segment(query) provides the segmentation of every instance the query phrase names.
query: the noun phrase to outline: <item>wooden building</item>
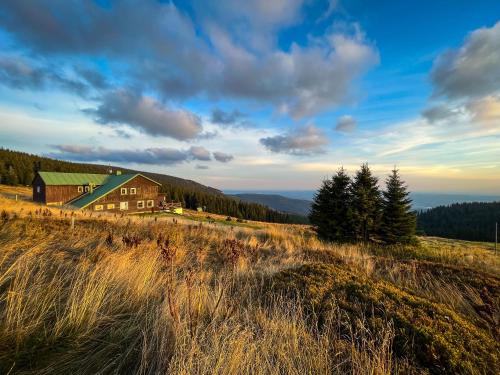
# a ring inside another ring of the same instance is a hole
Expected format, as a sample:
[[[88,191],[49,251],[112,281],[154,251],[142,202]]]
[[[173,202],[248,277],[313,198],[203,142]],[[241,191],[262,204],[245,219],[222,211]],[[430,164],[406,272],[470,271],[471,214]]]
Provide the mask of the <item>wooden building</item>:
[[[67,205],[81,209],[89,209],[95,211],[107,211],[129,213],[148,212],[168,209],[177,213],[182,213],[182,208],[179,203],[167,202],[164,194],[158,193],[161,184],[141,174],[95,174],[48,172],[38,172],[33,181],[33,200],[48,205]]]

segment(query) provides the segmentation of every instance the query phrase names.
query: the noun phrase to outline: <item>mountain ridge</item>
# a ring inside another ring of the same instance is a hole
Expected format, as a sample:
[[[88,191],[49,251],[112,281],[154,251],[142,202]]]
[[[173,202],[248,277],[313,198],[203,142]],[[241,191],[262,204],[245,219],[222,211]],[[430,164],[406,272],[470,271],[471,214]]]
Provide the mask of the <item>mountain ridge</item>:
[[[235,197],[247,202],[252,202],[262,204],[270,208],[278,211],[307,217],[309,213],[312,201],[300,199],[290,198],[277,194],[244,193],[238,193],[229,195]]]

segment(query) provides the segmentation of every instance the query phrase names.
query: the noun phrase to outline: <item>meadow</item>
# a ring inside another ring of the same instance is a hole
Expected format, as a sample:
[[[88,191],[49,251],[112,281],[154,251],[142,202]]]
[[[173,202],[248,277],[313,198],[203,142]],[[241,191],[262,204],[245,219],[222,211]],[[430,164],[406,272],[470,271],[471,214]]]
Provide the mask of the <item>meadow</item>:
[[[187,216],[128,216],[85,212],[42,206],[29,202],[27,190],[0,187],[0,373],[11,374],[336,374],[496,374],[500,369],[500,256],[494,252],[492,244],[424,238],[413,246],[337,245],[320,242],[308,226],[249,222],[233,226],[217,215],[190,212]]]

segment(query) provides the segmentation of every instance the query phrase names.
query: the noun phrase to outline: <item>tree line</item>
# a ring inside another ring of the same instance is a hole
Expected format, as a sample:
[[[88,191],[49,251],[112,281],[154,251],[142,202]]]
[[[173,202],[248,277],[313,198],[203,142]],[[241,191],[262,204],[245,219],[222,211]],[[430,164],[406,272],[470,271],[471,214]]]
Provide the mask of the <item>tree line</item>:
[[[338,242],[359,242],[380,241],[388,244],[409,243],[415,241],[416,216],[411,207],[411,200],[405,184],[400,178],[398,170],[394,169],[386,181],[386,189],[382,192],[378,186],[378,180],[372,173],[367,164],[363,164],[352,179],[341,167],[332,178],[324,180],[322,185],[315,195],[309,218],[319,238],[327,241]]]
[[[419,232],[426,235],[473,241],[478,241],[493,242],[495,239],[495,222],[500,223],[500,202],[475,202],[471,203],[457,203],[446,206],[441,206],[417,213],[417,227]]]
[[[124,168],[120,168],[101,165],[68,162],[11,150],[0,148],[0,184],[31,186],[34,177],[37,170],[48,171],[78,173],[109,173],[109,169],[120,170],[124,173],[141,173],[163,184],[160,192],[167,194],[168,199],[181,202],[184,207],[190,209],[205,208],[208,212],[231,216],[243,219],[261,221],[284,223],[307,223],[307,218],[301,216],[278,212],[260,204],[244,202],[228,197],[218,190],[200,184],[193,181],[155,173],[142,172]]]

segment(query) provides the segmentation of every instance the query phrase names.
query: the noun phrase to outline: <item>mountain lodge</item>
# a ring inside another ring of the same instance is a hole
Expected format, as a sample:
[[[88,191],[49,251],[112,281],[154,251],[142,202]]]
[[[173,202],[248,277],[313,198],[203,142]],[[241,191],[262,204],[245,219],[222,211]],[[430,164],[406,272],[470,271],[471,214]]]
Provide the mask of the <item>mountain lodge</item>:
[[[115,174],[64,173],[60,172],[43,172],[39,171],[33,181],[33,201],[51,205],[65,205],[81,209],[89,209],[93,211],[106,211],[128,213],[152,212],[160,210],[165,210],[177,213],[183,213],[180,203],[166,201],[165,194],[159,194],[161,184],[141,174],[121,174],[119,171]]]

